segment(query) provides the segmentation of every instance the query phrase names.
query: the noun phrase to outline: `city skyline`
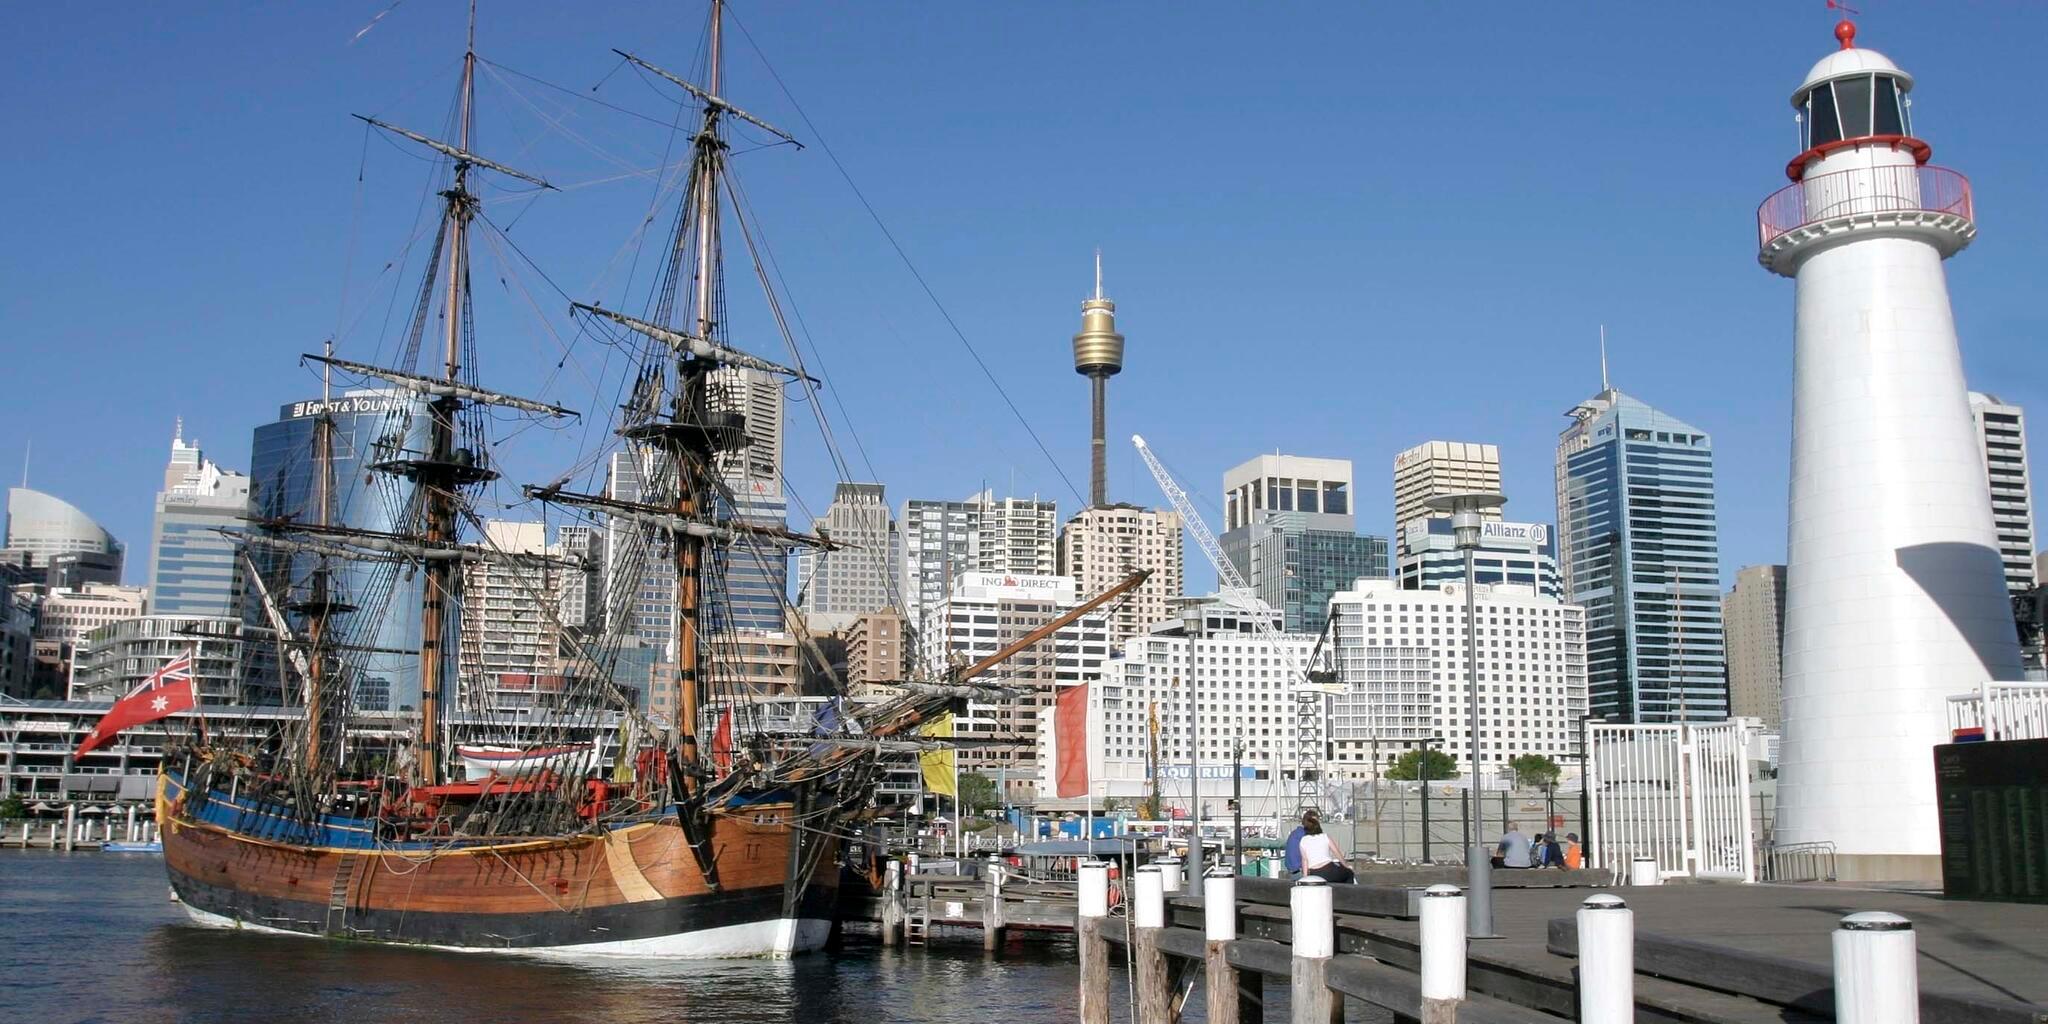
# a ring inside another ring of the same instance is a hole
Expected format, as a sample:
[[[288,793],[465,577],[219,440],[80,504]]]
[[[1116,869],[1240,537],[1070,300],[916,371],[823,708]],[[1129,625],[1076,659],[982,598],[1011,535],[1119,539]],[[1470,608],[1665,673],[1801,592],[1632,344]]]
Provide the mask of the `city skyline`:
[[[1337,76],[1320,57],[1281,67],[1258,100],[1279,121],[1256,161],[1216,153],[1206,173],[1135,160],[1210,111],[1151,93],[1196,78],[1215,10],[1162,21],[1113,73],[1088,85],[1091,106],[1147,105],[1154,119],[1108,146],[1100,178],[1041,170],[1019,152],[1072,126],[1063,112],[1007,121],[999,134],[953,123],[971,103],[1068,110],[1083,92],[1018,62],[1074,60],[1050,42],[1053,20],[992,12],[979,17],[741,16],[790,87],[1059,462],[1048,466],[817,153],[751,155],[740,164],[780,200],[806,183],[820,195],[771,228],[788,238],[812,218],[840,233],[859,256],[785,266],[814,330],[831,323],[824,362],[866,448],[852,474],[906,496],[946,496],[1016,474],[1010,492],[1056,496],[1064,510],[1085,502],[1087,421],[1070,365],[1074,301],[1090,293],[1093,250],[1100,245],[1123,331],[1149,354],[1119,378],[1109,429],[1109,498],[1157,507],[1160,498],[1121,438],[1142,429],[1180,476],[1198,485],[1261,450],[1316,451],[1370,466],[1433,436],[1498,442],[1515,507],[1545,507],[1551,424],[1598,376],[1597,324],[1608,323],[1614,383],[1714,434],[1723,485],[1722,589],[1741,565],[1783,562],[1791,326],[1780,289],[1754,273],[1746,232],[1795,136],[1783,101],[1828,25],[1821,14],[1767,31],[1745,13],[1610,7],[1543,17],[1510,11],[1480,23],[1401,10],[1373,19],[1370,30],[1548,80],[1554,134],[1587,137],[1609,162],[1481,160],[1435,169],[1424,200],[1412,159],[1449,137],[1518,131],[1519,102],[1475,101],[1477,84],[1406,78],[1416,57],[1396,51],[1384,67]],[[113,197],[106,210],[178,238],[176,253],[144,230],[127,287],[164,310],[149,338],[74,300],[79,282],[52,273],[87,259],[73,223],[27,210],[2,301],[23,345],[16,367],[43,385],[0,408],[0,458],[14,463],[32,441],[29,484],[72,502],[130,542],[147,534],[162,434],[180,414],[223,466],[246,470],[248,432],[315,383],[294,361],[336,328],[339,282],[353,273],[342,352],[374,350],[385,282],[371,283],[410,207],[350,214],[357,168],[383,182],[418,173],[409,161],[363,141],[345,115],[356,109],[430,126],[425,105],[389,105],[401,85],[435,84],[454,14],[407,8],[351,46],[357,14],[267,12],[241,23],[203,12],[161,31],[305,59],[301,80],[285,82],[270,57],[254,68],[288,120],[266,128],[301,174],[245,192],[209,183],[241,122],[224,97],[173,76],[161,97],[107,92],[64,64],[64,39],[93,38],[143,73],[163,56],[89,11],[34,11],[54,49],[0,73],[55,83],[61,102],[17,115],[39,137],[73,138],[42,120],[182,104],[223,114],[217,125],[172,119],[191,141],[169,149],[156,187],[195,189],[210,231],[185,230],[189,210],[128,207],[130,190],[105,183],[103,140],[79,138],[40,187]],[[2025,303],[2026,244],[2048,217],[2023,160],[1996,147],[2024,92],[2019,45],[2040,12],[1986,9],[1960,20],[1901,8],[1865,18],[1862,38],[1877,49],[1907,50],[1928,86],[1914,97],[1943,126],[1941,162],[1967,168],[1997,218],[1952,280],[1970,385],[2025,407],[2048,399],[2023,362],[2043,316]],[[700,29],[691,15],[605,12],[583,25],[485,9],[478,48],[505,67],[584,87],[604,74],[603,48],[631,36],[663,55],[687,54]],[[1339,418],[1296,396],[1295,375],[1246,373],[1236,320],[1258,309],[1263,353],[1364,387],[1419,341],[1473,363],[1464,402],[1440,389],[1382,389],[1361,412]],[[600,269],[632,222],[566,200],[547,208],[492,196],[538,250],[571,252],[547,270],[580,298],[620,293]],[[827,39],[945,38],[1014,29],[1015,46],[951,96],[921,78],[959,73],[955,54],[926,69],[874,66],[836,51]],[[1702,51],[1738,52],[1734,72],[1668,87],[1656,101],[1689,116],[1645,121],[1637,86],[1668,67],[1672,33]],[[492,382],[516,391],[535,347],[554,344],[495,299],[483,345]],[[789,423],[792,520],[822,513],[835,479],[800,411]],[[533,137],[513,89],[546,91],[503,71],[485,81],[482,101],[508,147]],[[1247,185],[1255,201],[1220,220],[1231,244],[1216,254],[1186,221],[1222,180]],[[749,52],[734,70],[734,93],[773,120],[804,123]],[[1327,43],[1284,29],[1230,42],[1261,58],[1361,39],[1334,13]],[[195,304],[194,271],[256,283],[257,301]],[[1442,224],[1489,221],[1535,194],[1550,201],[1525,225],[1443,233]],[[1190,396],[1228,394],[1259,417],[1206,417]],[[957,248],[954,229],[1006,239],[998,261]],[[539,148],[570,184],[601,176],[553,146]],[[1361,133],[1346,102],[1368,98],[1393,119]],[[1266,227],[1310,203],[1317,220],[1245,237],[1245,216]],[[866,351],[909,351],[923,372],[863,364]],[[1355,504],[1388,508],[1387,481],[1364,473]],[[1692,153],[1703,130],[1716,144],[1681,168],[1654,154],[1677,145]],[[888,132],[869,131],[870,95],[893,96]],[[67,412],[85,394],[114,397],[90,423]],[[645,199],[605,186],[584,190],[619,210]],[[199,236],[219,243],[204,260],[183,259]],[[990,187],[1030,215],[988,209]],[[1211,572],[1194,560],[1187,589],[1205,591]],[[1222,515],[1199,485],[1196,504],[1214,526]],[[563,225],[569,217],[596,223],[594,242]],[[1456,125],[1428,112],[1458,108]]]

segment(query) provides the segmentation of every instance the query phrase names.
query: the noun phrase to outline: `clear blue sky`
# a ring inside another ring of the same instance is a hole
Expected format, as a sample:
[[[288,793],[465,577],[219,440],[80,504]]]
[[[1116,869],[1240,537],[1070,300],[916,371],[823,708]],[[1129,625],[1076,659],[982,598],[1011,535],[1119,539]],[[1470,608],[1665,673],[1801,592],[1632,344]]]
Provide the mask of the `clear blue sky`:
[[[1596,326],[1607,323],[1615,384],[1713,433],[1717,447],[1724,569],[1784,558],[1793,285],[1756,267],[1753,213],[1797,149],[1787,94],[1833,45],[1828,11],[1814,3],[1425,5],[739,3],[739,18],[1078,486],[1087,486],[1087,396],[1068,349],[1099,245],[1130,353],[1111,389],[1111,497],[1156,504],[1158,493],[1123,439],[1137,430],[1211,503],[1227,465],[1271,449],[1355,460],[1363,529],[1389,531],[1391,456],[1427,438],[1500,443],[1513,516],[1552,521],[1552,451],[1566,409],[1597,388]],[[223,465],[246,469],[250,430],[318,386],[295,358],[340,328],[342,353],[368,359],[390,345],[385,311],[417,278],[387,267],[415,229],[429,166],[347,117],[366,112],[434,133],[446,123],[461,46],[461,7],[446,0],[406,0],[353,43],[386,0],[305,5],[28,5],[8,11],[0,111],[0,467],[11,484],[32,438],[31,484],[74,501],[130,543],[132,580],[145,576],[152,501],[176,416]],[[891,499],[962,496],[983,484],[1079,503],[980,375],[819,148],[746,153],[740,171],[838,396]],[[2038,65],[2048,6],[1915,4],[1868,0],[1860,37],[1917,76],[1915,128],[1977,186],[1981,238],[1948,267],[1971,383],[2048,415],[2040,276],[2047,227]],[[536,202],[493,188],[486,212],[571,295],[636,309],[648,275],[633,238],[651,197],[666,130],[498,70],[481,77],[479,151],[576,187]],[[616,45],[685,71],[702,51],[703,7],[689,2],[577,5],[484,2],[478,50],[497,64],[662,120],[676,107],[608,53]],[[562,360],[566,303],[529,269],[499,282],[503,263],[478,247],[484,380],[588,409],[604,353],[586,340]],[[734,33],[728,96],[813,140],[744,36]],[[789,472],[808,507],[822,509],[834,478],[802,405],[792,405]],[[736,272],[734,339],[772,356],[781,350]],[[578,438],[524,448],[511,448],[518,479],[551,480]],[[1191,553],[1191,586],[1209,576]]]

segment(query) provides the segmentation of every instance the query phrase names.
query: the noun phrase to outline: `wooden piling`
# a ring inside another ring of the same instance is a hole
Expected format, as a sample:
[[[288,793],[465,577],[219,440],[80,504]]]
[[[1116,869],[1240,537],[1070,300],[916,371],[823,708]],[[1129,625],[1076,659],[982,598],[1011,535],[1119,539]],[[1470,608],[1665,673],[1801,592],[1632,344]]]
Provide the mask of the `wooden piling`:
[[[1159,934],[1165,926],[1164,897],[1164,870],[1157,864],[1148,864],[1139,868],[1134,874],[1131,941],[1134,960],[1134,980],[1136,1007],[1136,1024],[1172,1024],[1172,986],[1165,955],[1158,945]]]
[[[1213,1024],[1240,1024],[1243,996],[1238,970],[1229,963],[1227,956],[1228,944],[1237,937],[1237,912],[1234,877],[1226,866],[1204,878],[1202,884],[1204,910],[1206,982],[1205,989],[1208,1020]]]
[[[1290,891],[1291,945],[1291,988],[1292,1024],[1343,1024],[1343,1002],[1328,985],[1328,967],[1334,951],[1334,916],[1333,895],[1324,879],[1310,875],[1295,883]]]
[[[900,940],[904,922],[904,908],[902,890],[902,863],[891,859],[885,866],[885,877],[881,916],[882,943],[886,947],[896,946]]]
[[[1003,889],[1003,865],[999,858],[991,857],[988,863],[988,876],[986,880],[983,910],[983,943],[985,951],[993,952],[1000,950],[1006,929],[1006,922]]]
[[[1079,1004],[1081,1024],[1110,1024],[1109,956],[1103,930],[1108,911],[1108,895],[1107,864],[1099,861],[1082,864],[1079,869],[1076,932],[1079,950]]]

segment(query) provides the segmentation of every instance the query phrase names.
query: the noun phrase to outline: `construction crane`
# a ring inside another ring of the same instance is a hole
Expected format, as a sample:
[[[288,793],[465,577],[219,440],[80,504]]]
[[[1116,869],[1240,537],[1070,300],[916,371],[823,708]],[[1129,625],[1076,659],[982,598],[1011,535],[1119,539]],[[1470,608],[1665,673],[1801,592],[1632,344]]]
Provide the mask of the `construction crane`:
[[[1344,690],[1334,682],[1334,673],[1314,670],[1328,636],[1328,626],[1310,656],[1310,667],[1304,667],[1264,615],[1252,615],[1256,634],[1275,650],[1294,685],[1296,708],[1296,775],[1298,802],[1302,810],[1317,807],[1323,755],[1326,697]],[[1249,610],[1255,594],[1234,565],[1221,551],[1220,545],[1184,491],[1149,448],[1142,436],[1134,435],[1131,439],[1159,486],[1181,518],[1188,531],[1218,574],[1221,591],[1237,594]]]

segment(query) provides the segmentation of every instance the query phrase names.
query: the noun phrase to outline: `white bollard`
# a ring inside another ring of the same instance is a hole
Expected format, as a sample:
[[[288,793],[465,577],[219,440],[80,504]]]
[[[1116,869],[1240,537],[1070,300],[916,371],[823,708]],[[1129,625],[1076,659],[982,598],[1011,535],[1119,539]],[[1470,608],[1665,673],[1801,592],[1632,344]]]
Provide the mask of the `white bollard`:
[[[1581,1024],[1628,1024],[1636,1018],[1633,991],[1633,914],[1622,899],[1611,894],[1598,893],[1585,899],[1576,915],[1578,946],[1578,986]]]
[[[1080,865],[1078,871],[1078,915],[1085,918],[1104,918],[1108,916],[1108,866],[1106,862],[1090,861]]]
[[[1160,868],[1163,890],[1166,894],[1177,894],[1184,890],[1183,880],[1184,863],[1179,857],[1167,856],[1152,862]]]
[[[1133,925],[1139,928],[1164,928],[1164,890],[1163,871],[1157,864],[1148,864],[1138,868],[1135,873],[1134,890]]]
[[[1210,875],[1204,879],[1204,917],[1206,942],[1228,942],[1236,939],[1237,923],[1237,911],[1235,895],[1235,876],[1226,873]]]
[[[1425,1024],[1449,1024],[1456,1020],[1457,1007],[1466,997],[1468,947],[1466,897],[1456,885],[1438,884],[1427,888],[1420,900],[1420,992],[1422,1000],[1420,1020]]]
[[[1917,944],[1910,920],[1888,912],[1861,912],[1845,916],[1833,936],[1836,1018],[1840,1024],[1917,1024],[1920,1018],[1917,979]]]
[[[892,859],[884,863],[884,887],[886,891],[894,892],[901,888],[902,878],[902,865],[899,861]]]
[[[1635,857],[1631,865],[1630,884],[1636,886],[1655,886],[1663,884],[1661,873],[1657,860],[1652,857]]]
[[[993,883],[996,892],[1000,893],[1005,879],[1004,875],[1006,866],[1000,856],[992,855],[988,859],[988,877]]]
[[[1292,961],[1290,995],[1293,1024],[1322,1024],[1341,1019],[1342,1008],[1337,996],[1327,986],[1328,963],[1334,952],[1334,926],[1333,893],[1324,879],[1310,875],[1294,883],[1290,891]]]
[[[917,853],[911,853],[907,855],[908,873],[913,875],[917,873],[920,858]]]

